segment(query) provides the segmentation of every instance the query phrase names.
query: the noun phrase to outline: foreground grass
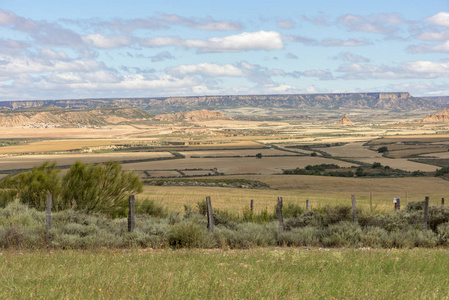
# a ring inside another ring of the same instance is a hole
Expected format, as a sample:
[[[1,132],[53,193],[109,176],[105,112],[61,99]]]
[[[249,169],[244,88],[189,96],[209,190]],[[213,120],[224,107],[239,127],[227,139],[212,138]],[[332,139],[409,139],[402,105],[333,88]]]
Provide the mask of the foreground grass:
[[[146,251],[139,250],[123,251],[46,251],[27,252],[8,250],[0,253],[0,299],[11,299],[44,298],[49,299],[139,299],[146,298],[171,299],[349,299],[449,299],[449,249],[433,249],[394,250],[344,249],[335,250],[319,249],[297,249],[274,248],[266,249],[231,251],[214,250]]]

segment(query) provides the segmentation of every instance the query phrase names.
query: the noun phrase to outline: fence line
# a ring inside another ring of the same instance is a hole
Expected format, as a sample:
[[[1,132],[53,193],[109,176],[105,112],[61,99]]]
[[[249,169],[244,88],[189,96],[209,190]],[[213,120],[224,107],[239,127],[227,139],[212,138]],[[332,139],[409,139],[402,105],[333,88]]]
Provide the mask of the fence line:
[[[136,225],[135,196],[130,194],[128,204],[128,232],[133,232]],[[214,212],[212,208],[212,201],[210,196],[206,196],[207,231],[213,232],[214,228]],[[276,214],[279,224],[279,232],[282,233],[285,229],[284,225],[283,206],[283,197],[277,197]],[[52,215],[51,211],[52,205],[52,195],[48,193],[46,204],[46,229],[47,237],[51,227]],[[427,229],[429,222],[429,202],[430,198],[426,196],[424,201],[422,225],[422,228]],[[352,218],[354,223],[358,223],[357,212],[356,199],[355,195],[351,195],[352,211]],[[348,214],[342,213],[326,213],[326,216],[335,217],[350,216]],[[395,211],[400,211],[400,198],[394,198],[395,206]],[[252,216],[254,212],[254,200],[251,198],[250,205],[250,210]],[[310,212],[310,202],[308,198],[305,204],[306,208],[305,212]],[[441,206],[444,206],[444,198],[441,198]],[[123,208],[123,205],[117,205],[115,206]],[[372,195],[370,193],[370,203],[372,199]],[[112,209],[107,211],[113,211]],[[219,211],[215,212],[215,213],[219,213]]]

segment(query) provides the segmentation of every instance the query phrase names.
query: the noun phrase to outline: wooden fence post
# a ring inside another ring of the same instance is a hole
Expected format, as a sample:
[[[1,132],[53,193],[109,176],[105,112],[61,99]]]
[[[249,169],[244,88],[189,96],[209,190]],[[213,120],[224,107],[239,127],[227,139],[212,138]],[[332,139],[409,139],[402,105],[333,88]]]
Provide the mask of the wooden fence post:
[[[135,227],[135,197],[134,195],[130,195],[129,198],[129,205],[128,224],[128,232],[133,232]]]
[[[310,211],[310,206],[309,199],[307,199],[306,202],[306,210],[309,211]]]
[[[252,214],[254,210],[254,201],[252,198],[250,204],[250,210]]]
[[[353,219],[354,223],[357,223],[356,205],[356,200],[354,195],[351,195],[352,204],[353,214]]]
[[[210,196],[208,196],[206,197],[207,213],[207,218],[208,222],[207,227],[209,232],[213,232],[214,224],[213,210],[212,209],[211,200]]]
[[[284,230],[283,219],[282,212],[283,202],[282,197],[278,197],[277,207],[276,209],[279,222],[279,231],[281,234]]]
[[[370,212],[374,211],[373,210],[372,203],[372,192],[370,192]]]
[[[424,218],[423,225],[424,229],[427,229],[428,219],[428,211],[429,201],[429,197],[427,196],[425,197],[424,214]]]
[[[52,200],[52,196],[51,194],[47,194],[46,209],[46,231],[47,235],[48,235],[51,228],[51,214]]]
[[[441,205],[444,206],[445,198],[441,198]]]
[[[400,198],[397,198],[397,209],[399,212],[400,208]]]

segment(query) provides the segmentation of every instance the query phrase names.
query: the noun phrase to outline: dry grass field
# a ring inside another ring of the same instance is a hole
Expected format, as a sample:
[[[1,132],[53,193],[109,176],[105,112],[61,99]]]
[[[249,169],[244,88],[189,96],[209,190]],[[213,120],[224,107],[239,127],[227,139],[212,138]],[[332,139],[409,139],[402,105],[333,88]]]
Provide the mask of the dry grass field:
[[[393,198],[400,197],[404,207],[408,201],[422,201],[426,195],[430,197],[431,205],[438,205],[443,197],[448,198],[449,182],[438,178],[392,178],[387,179],[375,178],[339,178],[318,176],[284,175],[271,176],[263,175],[241,175],[237,176],[225,176],[219,178],[242,178],[252,180],[257,180],[267,183],[276,190],[241,189],[210,187],[196,187],[150,186],[145,188],[145,192],[138,197],[139,199],[148,198],[160,203],[171,210],[183,212],[185,204],[195,208],[197,202],[204,200],[206,196],[211,196],[214,208],[228,210],[241,213],[245,207],[248,207],[251,199],[255,199],[255,210],[260,211],[267,208],[271,211],[276,204],[277,197],[282,196],[285,203],[294,203],[305,207],[305,203],[308,198],[313,208],[328,205],[351,205],[351,194],[356,196],[357,206],[363,210],[370,210],[370,192],[372,197],[373,208],[379,211],[389,211],[394,209]]]

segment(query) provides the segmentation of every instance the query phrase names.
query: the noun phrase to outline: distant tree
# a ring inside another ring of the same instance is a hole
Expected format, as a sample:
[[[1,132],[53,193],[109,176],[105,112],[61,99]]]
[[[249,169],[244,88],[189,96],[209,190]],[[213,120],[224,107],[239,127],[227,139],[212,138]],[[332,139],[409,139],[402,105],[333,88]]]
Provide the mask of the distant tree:
[[[316,157],[317,155],[317,153],[316,152],[312,152],[311,155],[312,157]]]
[[[262,157],[262,153],[257,153],[256,156],[256,158],[261,159]]]
[[[357,176],[363,176],[365,175],[363,167],[359,166],[356,171],[355,174]]]
[[[374,162],[371,167],[374,169],[377,168],[382,168],[382,167],[381,163],[377,162]]]
[[[377,149],[378,153],[384,153],[389,151],[388,148],[389,147],[383,146]]]

